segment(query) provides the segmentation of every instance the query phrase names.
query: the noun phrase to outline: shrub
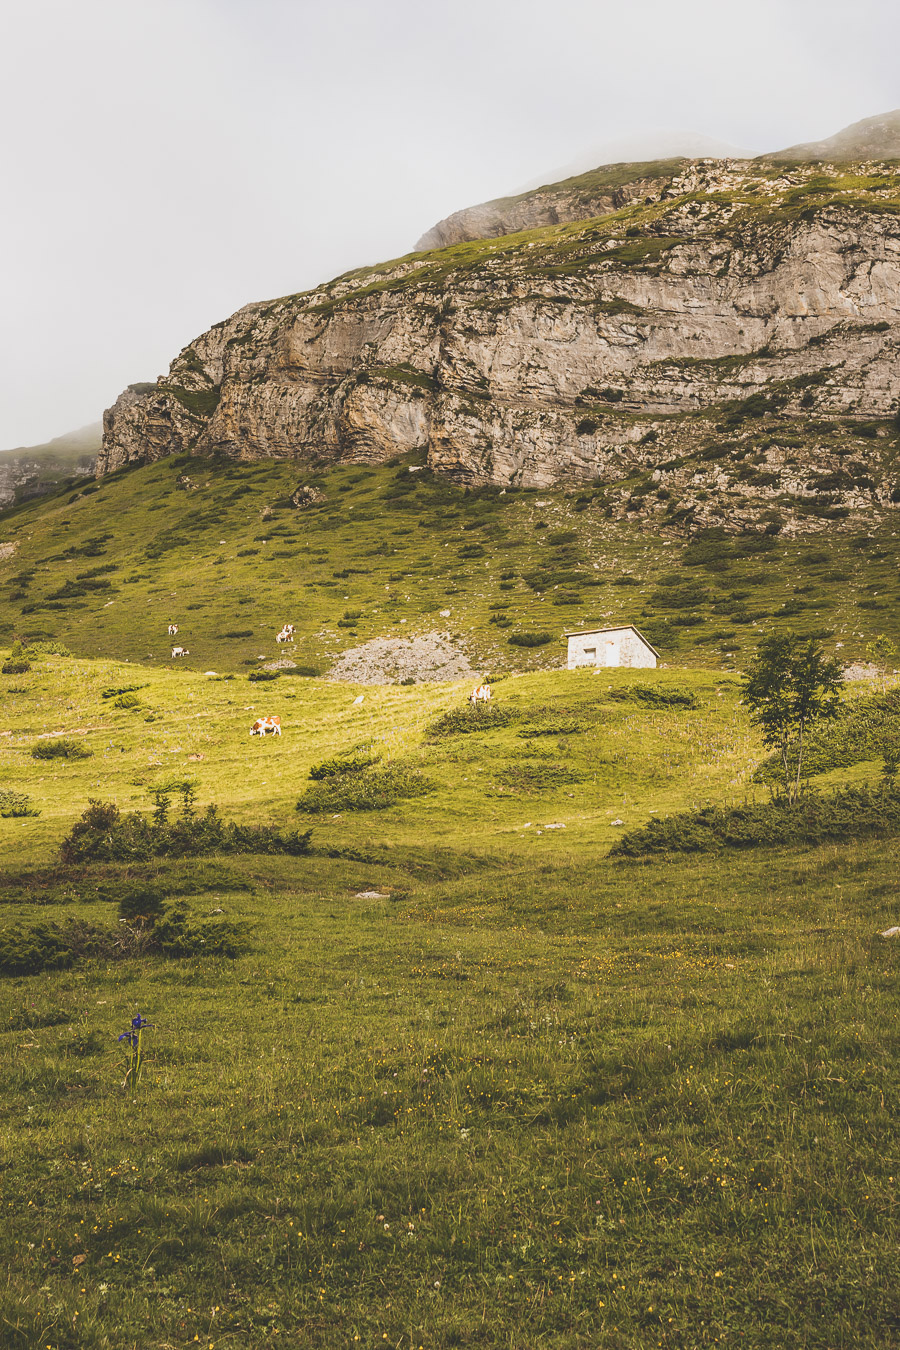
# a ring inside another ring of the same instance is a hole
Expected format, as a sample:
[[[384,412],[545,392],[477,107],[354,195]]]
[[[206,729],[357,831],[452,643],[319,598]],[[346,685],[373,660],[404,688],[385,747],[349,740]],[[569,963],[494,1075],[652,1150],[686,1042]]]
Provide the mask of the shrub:
[[[31,754],[34,759],[47,760],[62,758],[69,759],[84,759],[92,756],[93,752],[89,747],[82,742],[67,738],[60,738],[49,740],[41,741],[32,748]]]
[[[28,656],[46,656],[53,655],[63,657],[71,657],[72,653],[65,645],[60,642],[51,639],[49,640],[27,640],[23,642],[24,653]]]
[[[236,630],[221,634],[223,639],[235,640],[253,637],[253,630]]]
[[[450,710],[433,721],[426,728],[426,736],[433,739],[453,735],[489,730],[495,727],[505,726],[519,718],[519,712],[501,704],[488,703],[468,704]]]
[[[140,685],[134,685],[108,688],[102,691],[101,696],[104,700],[115,699],[120,696],[140,690],[147,687],[145,683]]]
[[[886,776],[877,787],[848,787],[827,796],[808,795],[792,803],[785,796],[763,803],[734,807],[712,806],[649,822],[645,826],[623,835],[609,852],[612,857],[636,858],[665,853],[716,852],[722,849],[816,844],[832,840],[843,842],[859,837],[888,837],[900,834],[900,788]]]
[[[346,774],[360,773],[380,761],[380,754],[369,749],[361,748],[340,754],[325,760],[311,767],[309,777],[317,782]]]
[[[372,766],[358,773],[339,774],[308,788],[296,805],[296,810],[311,813],[336,812],[347,810],[377,810],[386,809],[400,800],[418,797],[434,790],[435,784],[419,771],[399,764],[388,764],[382,767]]]
[[[578,436],[582,436],[591,435],[596,432],[599,426],[599,422],[593,417],[587,416],[580,419],[576,424],[575,430]]]
[[[296,676],[300,677],[315,678],[321,676],[322,672],[320,667],[313,665],[307,665],[299,664],[294,666],[282,668],[280,672],[282,677]],[[234,678],[231,676],[224,678]]]
[[[582,781],[582,775],[563,764],[540,761],[513,761],[502,766],[496,773],[496,781],[507,790],[528,795],[544,793],[560,786],[576,783]]]
[[[551,532],[547,537],[547,542],[553,546],[560,546],[576,542],[579,537],[578,532],[573,529],[568,529]]]
[[[301,855],[309,852],[310,832],[282,831],[266,826],[246,826],[222,820],[215,805],[210,804],[201,816],[195,813],[193,787],[186,783],[155,790],[156,807],[151,821],[138,812],[123,816],[115,804],[92,800],[61,845],[60,856],[64,863],[92,861],[143,861],[155,857],[191,857],[211,853],[251,853]],[[176,790],[183,798],[180,818],[170,820],[170,797]]]
[[[638,703],[646,707],[657,708],[678,707],[688,709],[697,709],[700,705],[694,693],[681,687],[665,687],[650,685],[634,684],[610,691],[609,696],[612,700]]]
[[[248,676],[249,682],[259,682],[270,681],[278,679],[283,671],[279,670],[268,670],[263,669],[251,671]]]
[[[547,644],[553,641],[552,634],[545,632],[517,632],[509,635],[508,642],[512,645],[527,648],[533,648]]]
[[[73,963],[76,955],[57,924],[42,923],[32,925],[16,924],[0,932],[0,973],[16,976],[34,974],[44,970],[66,968]]]
[[[32,807],[30,797],[23,793],[10,789],[0,789],[0,817],[7,818],[36,817],[41,813]]]
[[[113,701],[112,706],[117,708],[126,709],[133,709],[141,706],[141,701],[136,693],[130,691],[118,695]]]
[[[20,674],[29,672],[32,669],[30,661],[23,659],[17,660],[8,660],[3,664],[1,669],[3,674]]]

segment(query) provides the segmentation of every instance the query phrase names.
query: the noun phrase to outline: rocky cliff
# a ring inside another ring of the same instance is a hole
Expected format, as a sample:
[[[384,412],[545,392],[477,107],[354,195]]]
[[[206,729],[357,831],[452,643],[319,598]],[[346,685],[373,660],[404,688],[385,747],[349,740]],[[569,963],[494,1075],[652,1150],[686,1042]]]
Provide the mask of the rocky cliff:
[[[482,238],[493,238],[522,231],[606,215],[634,202],[657,197],[688,164],[687,159],[675,159],[633,164],[614,164],[507,198],[499,199],[455,212],[428,230],[416,244],[416,251],[430,250]]]
[[[155,386],[134,386],[107,412],[98,474],[179,452],[258,458],[374,462],[416,451],[436,470],[465,483],[512,486],[583,485],[605,494],[611,513],[655,518],[672,526],[705,524],[794,530],[896,508],[900,493],[896,415],[900,393],[900,178],[897,166],[868,164],[846,171],[700,160],[659,181],[642,178],[642,198],[599,218],[450,246],[347,275],[315,291],[246,307],[187,346]]]

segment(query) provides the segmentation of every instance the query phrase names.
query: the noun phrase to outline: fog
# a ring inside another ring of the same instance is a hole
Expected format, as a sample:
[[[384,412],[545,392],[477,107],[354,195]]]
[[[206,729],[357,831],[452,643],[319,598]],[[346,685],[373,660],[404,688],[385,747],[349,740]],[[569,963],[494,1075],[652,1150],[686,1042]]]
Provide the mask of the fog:
[[[900,105],[900,9],[884,0],[757,0],[753,7],[712,0],[554,0],[444,0],[314,0],[31,0],[5,7],[0,26],[2,341],[0,448],[36,443],[96,419],[127,383],[154,379],[186,342],[245,303],[305,289],[350,268],[403,254],[432,223],[454,210],[610,158],[623,146],[670,153],[676,132],[756,153],[831,134],[846,124]]]

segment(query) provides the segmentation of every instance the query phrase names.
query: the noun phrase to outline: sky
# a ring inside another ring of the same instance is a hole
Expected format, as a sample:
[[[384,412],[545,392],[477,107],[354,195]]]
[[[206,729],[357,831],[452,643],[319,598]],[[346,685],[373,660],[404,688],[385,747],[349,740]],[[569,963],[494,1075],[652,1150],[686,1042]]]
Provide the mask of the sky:
[[[831,134],[850,123],[900,106],[900,7],[890,0],[629,0],[237,0],[5,0],[0,18],[0,449],[35,444],[96,420],[129,382],[154,380],[191,339],[244,304],[313,287],[351,268],[405,254],[427,228],[451,211],[623,155],[616,151],[687,131],[755,154]]]

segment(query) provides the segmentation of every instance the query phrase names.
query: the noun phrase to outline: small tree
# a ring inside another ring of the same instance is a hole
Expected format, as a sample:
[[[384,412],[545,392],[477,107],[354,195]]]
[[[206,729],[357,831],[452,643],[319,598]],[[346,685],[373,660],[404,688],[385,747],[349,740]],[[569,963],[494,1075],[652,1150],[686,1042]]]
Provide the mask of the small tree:
[[[762,640],[745,677],[743,691],[752,721],[760,727],[766,747],[777,750],[781,758],[786,794],[792,803],[801,793],[801,777],[805,734],[814,722],[835,718],[839,709],[842,672],[838,660],[826,658],[814,639],[804,640],[791,633],[784,635],[770,635]]]

